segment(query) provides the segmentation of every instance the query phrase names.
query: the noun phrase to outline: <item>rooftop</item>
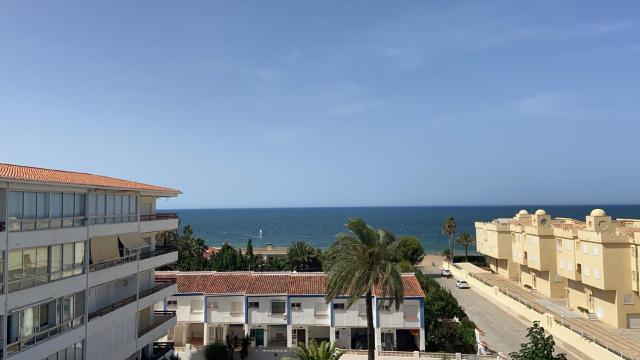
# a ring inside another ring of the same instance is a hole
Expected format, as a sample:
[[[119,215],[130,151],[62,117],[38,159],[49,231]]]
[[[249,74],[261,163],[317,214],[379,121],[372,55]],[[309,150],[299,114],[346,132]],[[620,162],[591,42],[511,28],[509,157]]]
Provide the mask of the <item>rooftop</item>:
[[[194,272],[156,271],[156,278],[176,278],[178,293],[186,294],[191,293],[210,295],[232,294],[241,295],[323,295],[327,273],[317,272],[298,273],[292,272],[222,272],[208,271]],[[402,274],[405,297],[424,297],[424,293],[413,273]],[[374,295],[380,295],[378,290],[374,288]]]
[[[0,181],[14,181],[32,183],[69,185],[77,186],[124,190],[137,190],[153,192],[169,196],[176,196],[181,192],[175,189],[115,178],[100,175],[60,170],[49,169],[34,167],[0,163]]]

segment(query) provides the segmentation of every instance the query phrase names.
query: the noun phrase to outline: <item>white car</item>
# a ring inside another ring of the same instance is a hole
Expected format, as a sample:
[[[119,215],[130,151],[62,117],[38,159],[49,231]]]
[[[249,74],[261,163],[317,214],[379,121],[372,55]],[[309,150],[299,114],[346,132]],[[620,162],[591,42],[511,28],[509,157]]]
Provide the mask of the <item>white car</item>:
[[[447,278],[452,276],[452,275],[451,271],[447,269],[443,269],[441,272],[441,276],[443,277],[447,277]]]
[[[457,280],[456,282],[456,286],[461,289],[466,289],[471,288],[466,280]]]

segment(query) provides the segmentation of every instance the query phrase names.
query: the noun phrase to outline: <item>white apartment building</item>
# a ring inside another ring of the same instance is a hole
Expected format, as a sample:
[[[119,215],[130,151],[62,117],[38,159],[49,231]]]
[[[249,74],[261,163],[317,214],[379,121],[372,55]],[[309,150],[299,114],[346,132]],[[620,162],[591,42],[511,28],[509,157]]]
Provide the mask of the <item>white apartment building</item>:
[[[154,268],[177,261],[177,248],[156,243],[156,234],[177,229],[179,220],[175,214],[156,214],[155,203],[158,197],[176,197],[180,192],[172,189],[90,174],[4,164],[0,164],[0,266],[1,275],[0,310],[1,358],[15,360],[66,359],[115,360],[130,359],[153,360],[168,357],[172,352],[171,344],[157,343],[176,323],[175,312],[155,311],[153,306],[178,290],[172,281],[155,281]]]
[[[347,298],[339,298],[328,303],[324,299],[324,289],[326,277],[325,273],[255,272],[156,272],[157,279],[176,279],[178,291],[162,305],[157,305],[156,310],[177,311],[177,324],[169,337],[178,346],[189,344],[196,346],[216,342],[224,342],[228,335],[232,339],[241,339],[246,334],[251,336],[251,347],[290,348],[300,345],[308,345],[310,340],[323,341],[337,341],[339,347],[346,349],[367,349],[365,298],[350,308],[346,308]],[[425,338],[423,316],[424,294],[414,274],[402,274],[405,297],[398,311],[393,304],[390,308],[379,296],[378,292],[374,292],[375,302],[379,304],[374,311],[376,349],[412,351],[425,349]]]

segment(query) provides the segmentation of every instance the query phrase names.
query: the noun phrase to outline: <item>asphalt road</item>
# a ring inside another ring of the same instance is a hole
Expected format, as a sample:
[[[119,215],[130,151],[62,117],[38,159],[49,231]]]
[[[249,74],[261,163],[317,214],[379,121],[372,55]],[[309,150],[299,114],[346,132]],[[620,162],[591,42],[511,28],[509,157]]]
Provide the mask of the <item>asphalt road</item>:
[[[450,291],[454,295],[469,317],[484,334],[481,339],[492,351],[507,353],[520,349],[520,344],[526,341],[526,337],[527,327],[531,325],[526,319],[497,306],[480,295],[472,289],[458,289],[455,285],[455,279],[451,278],[450,279],[438,278],[438,282]],[[576,349],[565,344],[561,343],[556,340],[556,351],[566,353],[569,359],[589,359],[590,357],[580,352]]]

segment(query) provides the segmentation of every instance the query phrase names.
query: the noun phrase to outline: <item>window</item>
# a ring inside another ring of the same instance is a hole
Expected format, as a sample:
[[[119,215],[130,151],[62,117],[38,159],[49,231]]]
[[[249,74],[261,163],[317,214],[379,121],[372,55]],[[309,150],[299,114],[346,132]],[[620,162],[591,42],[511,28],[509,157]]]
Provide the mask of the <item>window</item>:
[[[248,302],[248,308],[251,309],[259,309],[260,307],[260,303],[258,302]]]
[[[562,240],[556,240],[556,247],[557,251],[562,251]]]
[[[22,219],[23,211],[23,192],[15,191],[11,191],[9,194],[9,215],[10,219]]]
[[[176,300],[167,300],[167,308],[170,309],[176,309],[178,305],[178,301]]]
[[[625,305],[633,305],[634,303],[634,294],[630,293],[631,294],[624,294],[623,299],[624,306]]]
[[[582,248],[584,254],[588,254],[588,244],[584,244],[583,243]]]
[[[272,301],[271,304],[271,313],[274,314],[284,314],[285,312],[285,302],[283,301]]]
[[[559,263],[559,267],[560,269],[564,269],[564,260],[560,260]]]
[[[63,264],[62,262],[63,277],[68,277],[73,275],[74,262],[75,258],[74,243],[68,243],[63,245],[62,249],[63,257],[62,255]]]
[[[36,214],[38,219],[49,218],[49,193],[39,192],[38,192],[36,196]]]
[[[294,310],[301,310],[301,303],[299,302],[294,302],[292,303],[291,304],[291,309]]]
[[[343,303],[335,303],[334,302],[333,307],[334,310],[343,311],[345,310],[345,304]]]
[[[366,305],[364,304],[359,304],[358,309],[358,315],[361,316],[366,316]]]
[[[568,272],[573,272],[573,263],[570,261],[568,261],[566,265],[566,268]]]
[[[590,276],[590,272],[588,267],[586,266],[584,266],[583,273],[583,274],[585,277],[589,277]]]
[[[74,215],[74,194],[72,193],[63,193],[63,216],[66,217],[73,217]]]
[[[60,219],[63,217],[63,206],[62,193],[51,193],[50,197],[50,201],[51,211],[50,209],[52,219],[57,219],[51,221],[51,228],[59,228],[63,225]]]
[[[418,319],[418,306],[414,305],[405,305],[403,306],[404,314],[404,319],[410,321],[417,321]]]
[[[208,302],[208,308],[212,310],[216,310],[220,307],[219,306],[218,302],[214,301],[210,301],[212,302]]]
[[[202,313],[203,311],[204,304],[203,300],[191,300],[190,309],[191,309],[191,313]]]
[[[594,270],[594,277],[595,279],[600,280],[600,271],[598,270]]]
[[[74,255],[74,270],[73,274],[76,275],[81,274],[83,270],[84,258],[84,243],[82,242],[76,242],[75,244]]]
[[[314,315],[317,316],[326,316],[327,314],[327,305],[323,303],[315,303],[314,306]]]
[[[593,245],[593,254],[594,256],[598,256],[599,254],[599,249],[598,245]]]
[[[573,242],[569,240],[568,240],[566,241],[565,242],[565,248],[568,250],[573,250]]]
[[[50,247],[51,255],[51,279],[54,280],[58,279],[62,277],[62,245],[55,245]]]
[[[243,313],[243,303],[239,301],[235,301],[231,303],[231,313],[234,314]]]

